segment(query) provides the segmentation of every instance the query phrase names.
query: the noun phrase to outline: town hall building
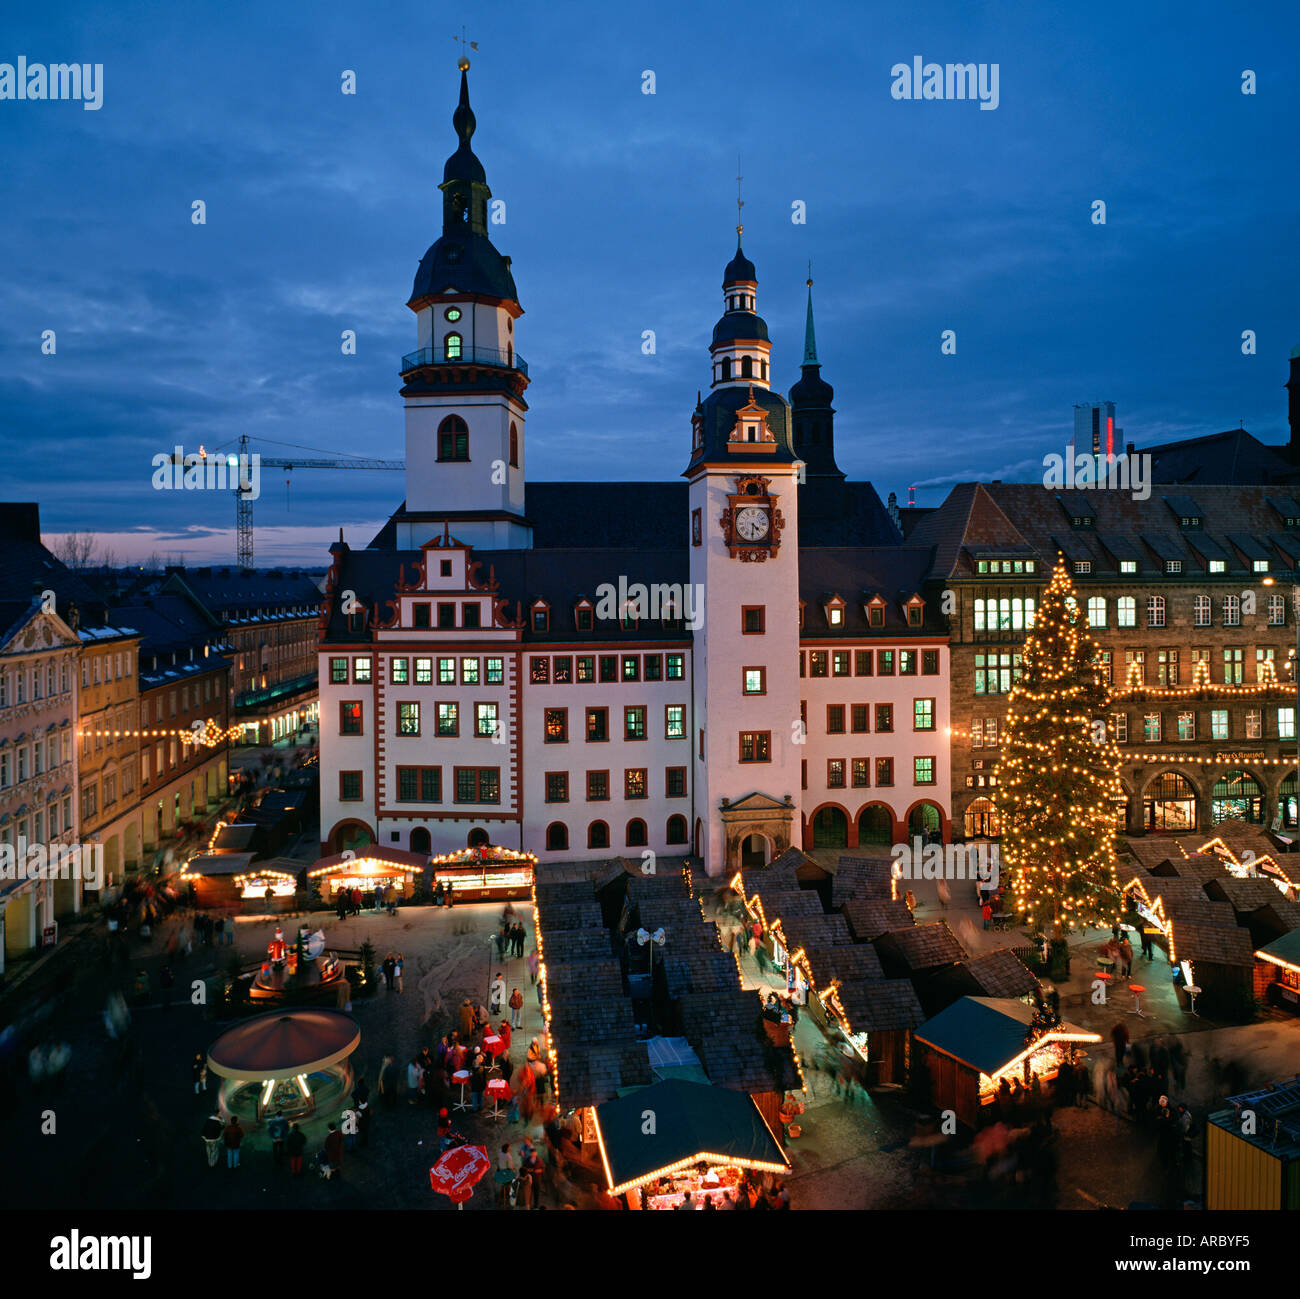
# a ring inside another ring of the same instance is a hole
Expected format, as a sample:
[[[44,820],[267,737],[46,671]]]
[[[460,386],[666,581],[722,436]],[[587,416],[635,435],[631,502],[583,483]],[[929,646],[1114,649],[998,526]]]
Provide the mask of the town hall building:
[[[947,838],[950,795],[947,620],[924,592],[932,548],[906,545],[870,483],[849,483],[835,462],[833,389],[820,375],[809,287],[802,374],[785,398],[778,391],[767,326],[758,312],[758,274],[740,244],[722,276],[722,313],[712,333],[707,391],[682,429],[677,482],[527,482],[528,371],[516,338],[523,313],[510,262],[488,238],[489,184],[470,143],[476,128],[464,62],[453,123],[458,143],[443,172],[443,231],[421,261],[410,296],[418,347],[401,361],[406,440],[406,500],[367,548],[335,544],[320,627],[322,853],[374,845],[438,854],[489,842],[555,861],[653,853],[695,857],[710,875],[771,860],[790,846],[881,850],[917,832]]]

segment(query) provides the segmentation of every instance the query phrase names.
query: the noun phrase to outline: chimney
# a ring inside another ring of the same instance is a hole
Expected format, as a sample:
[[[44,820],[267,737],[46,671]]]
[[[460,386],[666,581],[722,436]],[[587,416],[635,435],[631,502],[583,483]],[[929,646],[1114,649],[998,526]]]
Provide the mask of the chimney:
[[[1289,378],[1286,387],[1289,392],[1288,417],[1290,429],[1290,438],[1288,446],[1288,458],[1293,462],[1300,462],[1300,345],[1291,350],[1289,365],[1290,369]]]
[[[1127,442],[1125,453],[1126,457],[1131,457],[1135,454],[1136,448],[1134,442]]]
[[[0,505],[0,539],[14,541],[29,541],[41,544],[39,504],[35,502],[7,503]]]

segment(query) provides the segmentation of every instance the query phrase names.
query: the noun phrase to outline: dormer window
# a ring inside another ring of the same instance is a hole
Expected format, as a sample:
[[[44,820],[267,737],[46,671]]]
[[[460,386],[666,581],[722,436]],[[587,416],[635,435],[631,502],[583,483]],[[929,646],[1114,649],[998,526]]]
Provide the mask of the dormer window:
[[[580,632],[591,632],[594,627],[594,612],[591,603],[585,600],[580,602],[575,606],[574,613],[576,629]]]
[[[1166,561],[1165,566],[1165,572],[1170,575],[1182,573],[1182,560],[1171,559]]]
[[[835,628],[840,628],[844,626],[845,606],[844,602],[837,594],[825,603],[824,610],[828,626]]]
[[[803,630],[805,626],[805,602],[801,600],[799,604],[798,624],[799,630]]]
[[[1211,573],[1222,573],[1226,571],[1226,564],[1224,560],[1218,559],[1210,559],[1208,563],[1208,571]]]
[[[746,440],[751,443],[758,441],[758,434],[757,425],[746,425]]]
[[[549,616],[550,612],[549,605],[539,600],[532,605],[531,612],[531,625],[534,632],[544,633],[549,631]]]
[[[923,627],[924,619],[924,601],[917,596],[913,596],[906,606],[906,619],[908,627],[915,628]]]
[[[885,626],[885,601],[877,594],[864,607],[869,627],[879,629]]]
[[[1269,568],[1269,561],[1266,559],[1255,559],[1252,564],[1252,571],[1259,573],[1267,573]]]
[[[624,630],[635,630],[639,622],[635,604],[629,601],[624,606],[621,625]]]
[[[1120,560],[1119,570],[1121,574],[1137,574],[1137,561],[1133,560]]]

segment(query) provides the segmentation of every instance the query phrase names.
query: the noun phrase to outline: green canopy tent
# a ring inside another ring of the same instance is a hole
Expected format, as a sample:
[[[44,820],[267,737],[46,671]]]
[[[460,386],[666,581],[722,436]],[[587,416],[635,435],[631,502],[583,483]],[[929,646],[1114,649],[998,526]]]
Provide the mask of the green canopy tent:
[[[597,1141],[609,1193],[618,1196],[658,1178],[700,1163],[779,1173],[788,1172],[790,1166],[777,1139],[748,1093],[710,1084],[673,1078],[637,1089],[599,1105],[594,1110]]]

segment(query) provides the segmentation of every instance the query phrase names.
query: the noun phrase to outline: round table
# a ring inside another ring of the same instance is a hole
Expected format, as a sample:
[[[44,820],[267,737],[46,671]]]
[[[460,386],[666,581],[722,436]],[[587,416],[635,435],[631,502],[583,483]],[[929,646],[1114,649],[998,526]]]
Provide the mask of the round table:
[[[492,1111],[486,1116],[495,1122],[506,1117],[500,1108],[500,1103],[510,1097],[510,1088],[503,1078],[493,1078],[488,1081],[487,1092],[492,1099],[493,1105]]]
[[[460,1084],[460,1100],[455,1103],[452,1108],[463,1111],[470,1107],[465,1100],[465,1087],[471,1076],[469,1070],[461,1069],[452,1073],[452,1082]]]
[[[1147,990],[1143,985],[1133,984],[1129,984],[1129,991],[1134,994],[1135,1002],[1134,1009],[1130,1012],[1140,1017],[1145,1017],[1140,1008],[1140,995]]]
[[[1189,1014],[1199,1018],[1198,1014],[1195,1010],[1195,1000],[1202,990],[1198,985],[1185,985],[1185,990],[1188,994],[1190,1003]]]

